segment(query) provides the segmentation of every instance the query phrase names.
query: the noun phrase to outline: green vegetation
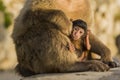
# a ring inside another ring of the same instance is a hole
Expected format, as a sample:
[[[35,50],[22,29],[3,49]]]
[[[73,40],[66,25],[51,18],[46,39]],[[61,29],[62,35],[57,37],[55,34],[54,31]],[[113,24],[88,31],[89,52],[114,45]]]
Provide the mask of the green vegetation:
[[[2,0],[0,0],[0,11],[3,12],[4,16],[4,21],[5,19],[4,24],[5,28],[8,28],[12,22],[11,15],[10,13],[6,11],[6,9],[5,5],[4,5]]]
[[[0,11],[5,11],[6,8],[3,3],[2,0],[0,0]]]

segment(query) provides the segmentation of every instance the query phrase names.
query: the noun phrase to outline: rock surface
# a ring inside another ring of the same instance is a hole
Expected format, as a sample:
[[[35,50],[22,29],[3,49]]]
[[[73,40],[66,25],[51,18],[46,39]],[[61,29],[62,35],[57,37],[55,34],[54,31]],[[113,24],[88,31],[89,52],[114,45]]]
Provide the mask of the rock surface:
[[[50,74],[43,74],[29,77],[21,79],[22,80],[120,80],[120,68],[114,68],[109,71],[107,72],[83,72],[69,73],[64,73]]]
[[[0,75],[0,80],[120,80],[120,67],[116,68],[110,69],[110,71],[104,72],[82,72],[68,73],[61,73],[47,74],[42,74],[29,77],[24,78],[19,75],[14,71],[6,71],[2,72],[1,70]]]

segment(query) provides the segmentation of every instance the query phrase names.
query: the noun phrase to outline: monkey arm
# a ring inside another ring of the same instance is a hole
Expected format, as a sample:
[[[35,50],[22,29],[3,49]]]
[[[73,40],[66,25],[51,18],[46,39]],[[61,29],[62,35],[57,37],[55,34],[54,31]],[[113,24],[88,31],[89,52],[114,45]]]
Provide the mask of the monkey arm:
[[[107,62],[112,61],[111,54],[111,53],[110,49],[99,40],[96,36],[91,33],[90,32],[90,36],[89,36],[91,47],[90,52],[93,52],[101,56],[101,60]]]
[[[90,52],[93,52],[101,56],[101,60],[106,64],[108,64],[111,68],[119,66],[117,63],[112,60],[111,52],[109,48],[105,45],[96,37],[91,33],[90,34],[90,38],[89,36],[91,47]]]

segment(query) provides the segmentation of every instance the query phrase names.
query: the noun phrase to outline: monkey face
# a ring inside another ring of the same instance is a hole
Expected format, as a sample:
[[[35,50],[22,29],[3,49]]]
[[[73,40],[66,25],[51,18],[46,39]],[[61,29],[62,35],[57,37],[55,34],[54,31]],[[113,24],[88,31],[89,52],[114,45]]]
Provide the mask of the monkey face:
[[[81,38],[84,34],[85,33],[84,29],[80,28],[82,27],[77,26],[76,25],[73,29],[71,36],[73,39],[73,40],[77,40]]]

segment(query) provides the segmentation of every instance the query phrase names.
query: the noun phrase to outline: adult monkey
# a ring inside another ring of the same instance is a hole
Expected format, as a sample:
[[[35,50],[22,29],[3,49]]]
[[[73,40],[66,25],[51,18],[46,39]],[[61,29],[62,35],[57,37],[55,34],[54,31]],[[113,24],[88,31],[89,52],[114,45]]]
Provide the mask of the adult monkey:
[[[16,20],[15,25],[12,36],[16,47],[18,62],[17,68],[21,75],[22,74],[24,76],[29,76],[33,74],[43,73],[56,72],[65,72],[84,71],[89,71],[87,70],[96,71],[105,71],[109,69],[109,67],[105,64],[99,61],[92,60],[94,61],[79,62],[77,58],[77,54],[76,56],[74,51],[71,53],[66,47],[68,43],[72,43],[71,42],[67,36],[69,36],[72,27],[70,22],[69,21],[70,18],[74,19],[79,18],[81,18],[89,22],[91,18],[87,18],[82,15],[86,13],[86,15],[90,16],[91,14],[90,10],[86,10],[87,9],[89,9],[88,2],[88,0],[62,0],[27,0],[24,6]],[[79,13],[76,17],[76,7],[80,7],[81,15]],[[105,56],[105,57],[106,62],[111,61],[111,58]],[[69,7],[65,8],[63,7],[63,3],[69,5]],[[79,2],[80,3],[81,1],[81,5],[73,6],[75,4]],[[86,7],[84,8],[83,9],[83,14],[81,8],[80,6]],[[106,53],[104,54],[106,55],[107,54],[111,55],[112,54]],[[61,6],[61,3],[60,2],[63,1]],[[82,3],[86,5],[83,6]],[[72,14],[75,13],[74,15]],[[102,43],[101,46],[102,48]],[[85,9],[85,13],[84,12]],[[66,16],[67,14],[67,18]]]

